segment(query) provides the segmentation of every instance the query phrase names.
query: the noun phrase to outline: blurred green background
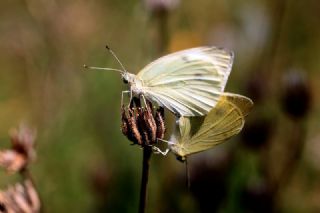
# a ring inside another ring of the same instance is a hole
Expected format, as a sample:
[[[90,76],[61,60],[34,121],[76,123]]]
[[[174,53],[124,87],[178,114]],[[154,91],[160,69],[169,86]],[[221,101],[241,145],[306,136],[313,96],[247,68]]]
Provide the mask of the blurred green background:
[[[298,1],[288,0],[234,0],[224,1],[200,0],[196,1],[160,0],[130,1],[104,0],[45,0],[0,1],[0,148],[10,147],[8,130],[24,122],[37,129],[37,161],[30,167],[42,199],[44,212],[136,212],[138,208],[142,150],[137,146],[130,146],[130,142],[120,132],[120,104],[121,92],[125,88],[118,73],[83,70],[83,64],[116,68],[120,67],[104,47],[107,43],[112,48],[129,71],[136,73],[145,65],[163,54],[201,45],[215,45],[235,51],[234,66],[225,91],[243,94],[253,99],[255,106],[242,133],[227,143],[190,158],[191,190],[186,189],[185,182],[184,165],[176,160],[172,153],[165,157],[154,154],[151,164],[147,212],[320,212],[320,140],[319,77],[320,57],[319,0]],[[15,175],[9,175],[1,169],[0,176],[1,189],[18,180]]]

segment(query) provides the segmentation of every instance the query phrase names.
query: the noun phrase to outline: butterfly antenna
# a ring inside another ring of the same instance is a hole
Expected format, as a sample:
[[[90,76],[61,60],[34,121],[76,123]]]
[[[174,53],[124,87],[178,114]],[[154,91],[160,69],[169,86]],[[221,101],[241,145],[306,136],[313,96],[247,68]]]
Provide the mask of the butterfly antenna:
[[[101,70],[114,71],[122,73],[126,72],[124,71],[119,69],[107,68],[97,67],[85,65],[84,66],[83,64],[84,68],[92,70]]]
[[[106,45],[106,49],[110,52],[120,65],[124,72],[127,72],[125,68],[119,59],[113,51],[108,45]]]

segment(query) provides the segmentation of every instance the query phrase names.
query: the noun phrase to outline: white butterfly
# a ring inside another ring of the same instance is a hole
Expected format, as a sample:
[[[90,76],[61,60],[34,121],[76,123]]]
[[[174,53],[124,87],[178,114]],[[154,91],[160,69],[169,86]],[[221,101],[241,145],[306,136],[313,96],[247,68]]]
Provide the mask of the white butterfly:
[[[224,90],[229,74],[230,74],[233,61],[233,53],[216,47],[198,47],[177,52],[164,56],[154,61],[141,70],[137,75],[125,71],[120,71],[124,82],[129,84],[130,90],[125,92],[130,92],[132,96],[141,96],[162,106],[168,109],[178,116],[199,116],[206,115],[216,104],[221,94]]]
[[[245,118],[251,110],[253,106],[252,100],[244,96],[230,93],[223,93],[216,106],[210,111],[197,131],[192,135],[192,128],[190,118],[186,117],[180,117],[178,121],[179,125],[179,133],[173,136],[168,143],[171,151],[177,155],[179,160],[185,160],[188,155],[207,150],[239,133],[243,127],[245,122]],[[154,149],[159,152],[161,151]],[[160,153],[167,154],[162,152]]]

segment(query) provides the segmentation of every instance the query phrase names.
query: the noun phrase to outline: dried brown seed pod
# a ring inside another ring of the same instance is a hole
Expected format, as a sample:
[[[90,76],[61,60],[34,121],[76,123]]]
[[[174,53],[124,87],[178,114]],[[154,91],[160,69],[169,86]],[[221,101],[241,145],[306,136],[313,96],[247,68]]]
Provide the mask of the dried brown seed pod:
[[[142,137],[139,131],[136,118],[135,116],[134,109],[129,108],[128,110],[127,108],[127,113],[124,113],[124,116],[127,116],[123,119],[126,120],[127,120],[127,133],[126,135],[130,141],[131,141],[135,144],[143,145],[142,144]]]
[[[284,74],[283,81],[283,91],[281,103],[282,104],[282,108],[291,118],[296,119],[300,119],[304,117],[309,113],[312,106],[312,92],[305,72],[298,70],[293,69]]]
[[[14,150],[3,150],[5,151],[0,151],[0,166],[5,168],[8,172],[15,172],[19,171],[26,166],[27,162],[27,160],[26,156]]]
[[[138,144],[142,146],[146,146],[153,145],[157,143],[157,139],[163,139],[165,130],[164,115],[163,108],[158,110],[154,113],[152,104],[148,100],[145,107],[141,107],[140,99],[133,99],[133,100],[129,107],[125,108],[123,105],[121,114],[122,118],[122,123],[121,128],[124,135],[131,141],[135,144]]]
[[[130,133],[128,121],[128,119],[123,105],[122,104],[121,111],[121,120],[122,118],[121,127],[122,133],[128,137],[129,137]]]
[[[18,183],[14,186],[9,187],[6,191],[0,191],[0,207],[1,211],[0,212],[13,213],[36,213],[40,211],[40,200],[38,194],[33,185],[31,181],[27,179],[22,184]]]
[[[19,129],[14,129],[10,131],[12,147],[11,148],[6,150],[0,151],[0,165],[10,172],[15,172],[20,171],[26,168],[29,163],[35,159],[34,143],[35,139],[35,131],[31,130],[31,129],[24,125],[20,125]]]
[[[164,108],[161,107],[157,109],[156,112],[155,120],[157,129],[156,133],[156,137],[160,139],[163,139],[164,138],[165,130],[166,130],[164,120]]]

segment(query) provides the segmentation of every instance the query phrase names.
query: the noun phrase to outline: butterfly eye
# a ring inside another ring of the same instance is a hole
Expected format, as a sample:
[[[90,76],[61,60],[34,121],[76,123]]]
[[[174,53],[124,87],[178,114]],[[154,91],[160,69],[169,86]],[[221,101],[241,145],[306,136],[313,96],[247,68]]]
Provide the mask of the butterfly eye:
[[[122,79],[125,84],[128,84],[128,80],[124,78]]]
[[[186,159],[184,156],[177,156],[176,159],[181,162],[184,163]]]

